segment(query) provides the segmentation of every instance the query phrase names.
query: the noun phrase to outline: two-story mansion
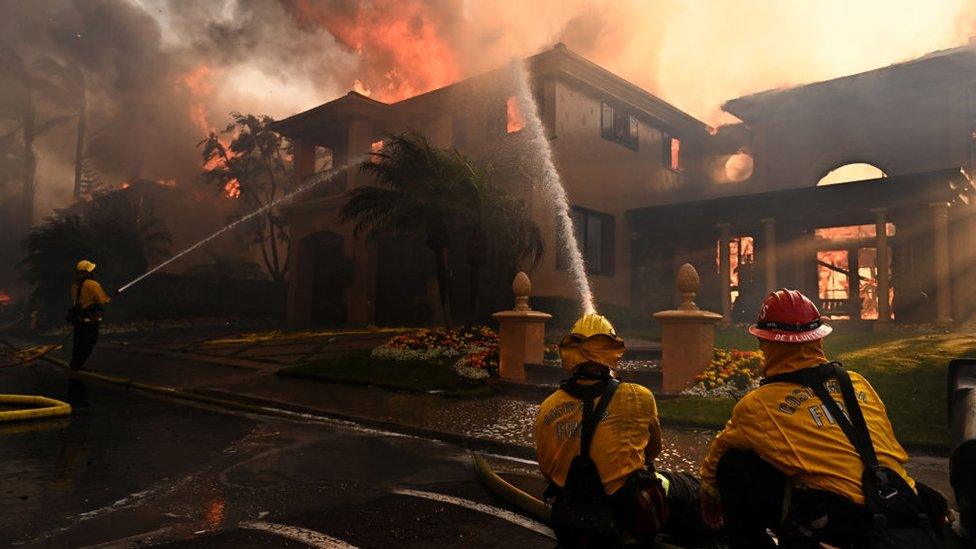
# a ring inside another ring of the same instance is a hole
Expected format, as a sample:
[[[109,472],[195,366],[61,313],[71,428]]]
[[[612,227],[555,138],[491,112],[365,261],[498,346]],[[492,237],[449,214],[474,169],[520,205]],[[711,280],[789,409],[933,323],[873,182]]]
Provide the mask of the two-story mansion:
[[[831,316],[856,320],[966,320],[975,312],[976,224],[969,201],[973,186],[964,172],[974,164],[976,49],[970,46],[937,52],[909,62],[833,80],[734,99],[722,107],[744,122],[716,129],[559,45],[524,61],[556,165],[571,202],[576,231],[597,302],[631,308],[643,314],[674,304],[674,272],[681,263],[693,262],[703,279],[699,303],[729,315],[769,289],[786,284],[816,296]],[[372,182],[357,169],[341,170],[382,147],[384,136],[411,129],[423,133],[438,147],[453,147],[474,160],[492,165],[494,182],[523,200],[546,240],[546,255],[531,272],[534,295],[575,299],[575,290],[560,253],[553,205],[541,186],[536,152],[529,147],[523,116],[516,107],[513,67],[503,67],[397,103],[385,104],[354,92],[276,123],[276,129],[294,141],[297,179],[332,177],[284,209],[291,230],[288,317],[295,323],[405,324],[435,322],[437,313],[433,263],[422,239],[408,235],[354,238],[351,226],[337,223],[347,190]],[[842,185],[829,185],[847,163],[869,168]],[[456,280],[465,280],[463,260],[454,262]],[[465,287],[459,282],[454,302],[464,304]],[[507,288],[510,280],[491,280],[497,288]]]
[[[597,300],[627,306],[631,304],[630,251],[632,237],[623,220],[626,210],[652,203],[650,190],[681,186],[696,175],[697,156],[709,134],[707,125],[585,59],[561,45],[526,60],[540,112],[557,166],[573,205],[573,215]],[[513,70],[506,67],[392,104],[381,103],[355,92],[279,122],[276,128],[295,142],[296,173],[301,180],[362,159],[362,155],[382,146],[382,136],[410,129],[424,133],[436,146],[453,147],[474,160],[491,163],[494,182],[524,200],[546,237],[546,255],[531,274],[536,295],[574,297],[573,285],[557,254],[555,212],[541,188],[514,97]],[[406,309],[436,310],[427,303],[434,297],[427,250],[403,237],[380,238],[372,242],[352,237],[351,227],[338,224],[335,216],[344,202],[344,191],[371,182],[356,170],[349,170],[286,210],[292,241],[290,252],[295,261],[289,289],[289,319],[299,322],[341,320],[334,296],[342,285],[348,323],[424,322],[424,317],[412,318]],[[338,255],[348,257],[344,279],[334,281]]]

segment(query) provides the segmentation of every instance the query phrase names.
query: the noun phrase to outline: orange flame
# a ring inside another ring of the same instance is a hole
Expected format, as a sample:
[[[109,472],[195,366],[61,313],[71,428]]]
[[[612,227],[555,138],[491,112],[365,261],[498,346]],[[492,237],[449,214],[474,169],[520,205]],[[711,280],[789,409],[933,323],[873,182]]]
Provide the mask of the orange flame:
[[[0,290],[0,304],[5,305],[10,303],[12,299],[10,295],[6,292],[4,290]]]
[[[241,196],[240,184],[238,180],[235,178],[227,182],[224,186],[224,195],[228,198],[233,199],[237,199]]]
[[[299,24],[316,24],[325,28],[342,43],[353,50],[363,58],[365,65],[371,68],[370,74],[360,75],[356,82],[356,88],[368,94],[372,91],[380,100],[395,102],[451,83],[459,79],[460,73],[454,51],[445,39],[441,37],[431,7],[417,0],[377,0],[367,3],[361,3],[352,15],[337,15],[308,0],[298,0],[296,12]]]
[[[512,96],[507,99],[506,105],[507,123],[507,133],[514,133],[522,130],[525,126],[525,119],[519,108],[516,98]]]

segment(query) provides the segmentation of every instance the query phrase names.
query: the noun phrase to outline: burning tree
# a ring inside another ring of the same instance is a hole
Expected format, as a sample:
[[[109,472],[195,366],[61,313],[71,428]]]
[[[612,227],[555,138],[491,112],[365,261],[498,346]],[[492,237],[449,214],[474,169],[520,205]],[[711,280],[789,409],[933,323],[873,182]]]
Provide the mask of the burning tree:
[[[240,199],[245,210],[252,211],[266,206],[288,192],[292,182],[292,156],[290,143],[279,134],[270,129],[273,119],[264,115],[259,116],[234,112],[230,114],[234,120],[219,133],[213,132],[201,142],[204,174],[204,182],[212,186],[229,198]],[[270,208],[249,224],[254,243],[260,247],[265,268],[276,283],[283,284],[289,267],[289,258],[281,250],[286,249],[289,238],[287,227],[276,208]]]

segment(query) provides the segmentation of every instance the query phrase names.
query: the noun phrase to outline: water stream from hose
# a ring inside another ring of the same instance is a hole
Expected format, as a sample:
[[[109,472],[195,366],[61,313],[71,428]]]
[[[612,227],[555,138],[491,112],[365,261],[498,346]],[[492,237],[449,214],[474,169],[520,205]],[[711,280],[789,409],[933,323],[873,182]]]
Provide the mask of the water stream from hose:
[[[567,194],[554,163],[552,150],[538,111],[538,107],[532,92],[528,72],[523,62],[515,61],[512,66],[515,73],[515,98],[525,121],[524,131],[528,132],[529,145],[541,161],[543,191],[552,201],[555,207],[557,216],[557,241],[561,242],[569,262],[569,270],[580,297],[581,308],[585,314],[595,313],[596,309],[582,254],[575,236]]]
[[[239,218],[208,236],[183,250],[127,283],[118,289],[119,294],[159,270],[189,253],[205,245],[225,233],[267,211],[290,200],[296,196],[319,185],[333,180],[340,174],[346,172],[348,166],[357,165],[360,159],[357,159],[335,170],[329,174],[314,178],[301,185],[292,191],[261,207]]]

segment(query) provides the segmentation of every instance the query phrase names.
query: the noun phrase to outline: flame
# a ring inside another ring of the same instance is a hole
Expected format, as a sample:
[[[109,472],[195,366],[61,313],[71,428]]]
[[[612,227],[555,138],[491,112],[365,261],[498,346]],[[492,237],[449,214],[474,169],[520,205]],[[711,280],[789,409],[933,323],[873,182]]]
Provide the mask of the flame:
[[[176,180],[171,178],[172,179],[160,179],[156,180],[156,183],[161,186],[171,187],[175,187],[176,185]]]
[[[516,98],[512,96],[507,99],[506,105],[507,123],[507,133],[514,133],[522,130],[525,126],[525,119],[519,108]]]
[[[5,291],[4,290],[0,290],[0,305],[4,305],[9,304],[12,300],[11,296]]]
[[[205,64],[201,64],[196,68],[178,78],[178,83],[184,87],[190,95],[189,112],[189,117],[193,124],[205,134],[216,131],[209,120],[205,101],[214,91],[215,87],[212,80],[212,70]]]
[[[369,74],[362,74],[355,82],[356,89],[365,95],[374,93],[381,101],[395,102],[449,84],[459,79],[461,75],[453,47],[440,35],[432,7],[418,0],[379,0],[358,4],[352,14],[338,14],[310,0],[299,0],[295,6],[298,25],[316,24],[326,29],[340,42],[357,53]]]
[[[124,190],[124,189],[128,189],[131,185],[129,181],[124,181],[120,183],[120,188]]]
[[[231,199],[237,199],[240,197],[241,193],[239,181],[235,178],[227,182],[224,186],[224,196]]]

